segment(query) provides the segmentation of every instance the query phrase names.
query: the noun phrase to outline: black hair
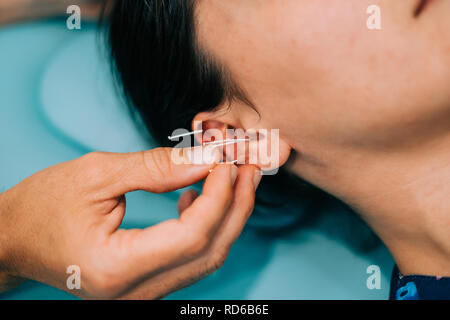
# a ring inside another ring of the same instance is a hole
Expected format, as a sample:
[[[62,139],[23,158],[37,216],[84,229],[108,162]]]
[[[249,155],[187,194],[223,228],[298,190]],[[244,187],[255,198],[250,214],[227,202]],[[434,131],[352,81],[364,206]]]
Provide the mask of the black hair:
[[[106,25],[106,36],[109,46],[113,69],[129,105],[136,110],[153,137],[163,146],[172,146],[167,138],[175,129],[184,128],[189,130],[195,115],[201,112],[213,110],[219,106],[237,99],[252,107],[253,105],[244,92],[234,83],[228,70],[197,43],[195,15],[196,0],[116,0],[107,4],[108,16],[103,18],[103,25]],[[299,200],[309,203],[309,210],[315,211],[312,216],[317,216],[316,212],[337,204],[354,217],[353,212],[341,202],[317,188],[282,169],[278,175],[265,177],[257,194],[258,204],[268,208],[298,211],[296,204]],[[270,202],[262,200],[269,198]]]

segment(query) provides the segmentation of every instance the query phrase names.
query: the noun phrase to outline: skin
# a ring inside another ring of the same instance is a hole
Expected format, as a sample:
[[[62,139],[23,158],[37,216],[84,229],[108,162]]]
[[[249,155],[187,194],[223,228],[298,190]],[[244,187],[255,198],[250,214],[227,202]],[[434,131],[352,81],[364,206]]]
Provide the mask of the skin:
[[[0,25],[14,22],[30,20],[52,16],[65,16],[67,7],[73,4],[77,4],[80,8],[84,18],[92,19],[97,17],[101,9],[100,1],[96,0],[79,0],[74,3],[73,1],[65,0],[0,0]]]
[[[171,160],[172,149],[156,149],[150,151],[126,154],[92,153],[75,160],[54,166],[37,173],[0,195],[0,291],[9,290],[17,285],[24,279],[33,279],[61,289],[83,298],[96,299],[150,299],[161,298],[210,274],[222,266],[232,245],[236,241],[253,209],[255,192],[262,175],[254,166],[246,165],[239,167],[229,164],[176,164]],[[126,211],[125,193],[138,190],[156,193],[167,192],[193,184],[207,176],[201,196],[190,190],[179,199],[179,219],[172,219],[146,229],[125,230],[119,228]],[[69,275],[65,272],[70,265],[79,265],[81,272],[81,290],[69,290],[66,284]],[[185,159],[190,150],[184,150],[181,159]]]
[[[198,114],[195,120],[204,122],[209,128],[281,128],[280,159],[283,165],[292,152],[297,156],[288,165],[290,170],[354,206],[381,237],[393,254],[402,272],[448,276],[450,268],[449,209],[449,104],[449,2],[437,1],[418,17],[412,17],[418,0],[393,1],[379,0],[383,15],[383,31],[370,31],[365,28],[365,10],[373,1],[358,0],[272,1],[200,0],[197,10],[199,43],[228,67],[234,78],[245,90],[257,108],[259,116],[247,106],[234,102],[230,109]],[[138,189],[160,192],[188,185],[206,176],[211,166],[194,166],[168,167],[167,148],[149,152],[123,155],[95,153],[42,171],[0,195],[0,289],[8,290],[28,277],[66,290],[66,266],[76,263],[82,267],[82,290],[74,293],[85,298],[158,298],[187,285],[215,270],[222,264],[231,245],[239,234],[253,207],[254,189],[261,179],[252,166],[242,166],[233,188],[230,165],[218,166],[208,178],[201,197],[191,191],[184,194],[179,203],[180,218],[143,230],[117,230],[125,211],[124,193]],[[51,12],[23,10],[25,2],[2,0],[0,5],[10,4],[8,18],[23,19],[41,17]]]
[[[234,79],[248,94],[259,114],[236,100],[229,111],[225,105],[217,111],[198,114],[195,121],[203,121],[209,127],[224,128],[281,128],[280,159],[283,164],[291,152],[296,156],[287,165],[291,171],[339,198],[357,210],[386,244],[404,274],[450,275],[450,201],[450,89],[450,1],[433,1],[418,17],[413,16],[420,0],[345,0],[286,1],[260,0],[238,1],[204,0],[197,3],[196,15],[199,44],[229,69]],[[366,28],[367,8],[375,2],[382,8],[382,30],[374,31]]]

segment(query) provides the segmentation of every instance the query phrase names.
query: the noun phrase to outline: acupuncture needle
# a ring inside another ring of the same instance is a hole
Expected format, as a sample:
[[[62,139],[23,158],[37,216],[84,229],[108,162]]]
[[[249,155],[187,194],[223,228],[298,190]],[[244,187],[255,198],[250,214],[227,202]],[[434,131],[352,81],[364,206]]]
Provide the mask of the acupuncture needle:
[[[168,136],[169,141],[170,140],[174,140],[182,137],[193,135],[196,134],[201,133],[204,131],[202,130],[197,130],[190,132],[177,135],[173,136]]]

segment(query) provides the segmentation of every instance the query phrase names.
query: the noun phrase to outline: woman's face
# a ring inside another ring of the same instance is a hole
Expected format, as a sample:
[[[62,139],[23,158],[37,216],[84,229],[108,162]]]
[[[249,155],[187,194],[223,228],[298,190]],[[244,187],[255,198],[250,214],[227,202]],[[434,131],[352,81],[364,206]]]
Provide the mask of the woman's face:
[[[229,68],[236,82],[248,93],[260,116],[246,106],[235,103],[234,112],[238,112],[244,128],[279,128],[283,138],[295,149],[319,159],[336,152],[343,152],[355,146],[366,148],[398,148],[448,128],[448,118],[443,120],[442,111],[450,109],[450,0],[431,0],[417,17],[414,14],[421,0],[203,0],[198,3],[196,14],[199,43]],[[366,24],[368,17],[367,8],[375,3],[381,8],[381,30],[369,30]]]

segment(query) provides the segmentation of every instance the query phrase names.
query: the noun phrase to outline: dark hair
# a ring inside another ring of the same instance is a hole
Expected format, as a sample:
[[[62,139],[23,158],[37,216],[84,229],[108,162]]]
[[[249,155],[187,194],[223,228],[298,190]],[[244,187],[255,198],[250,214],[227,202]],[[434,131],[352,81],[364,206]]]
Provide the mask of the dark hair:
[[[245,94],[233,81],[227,69],[203,49],[197,42],[194,13],[196,0],[115,0],[108,9],[109,16],[105,18],[107,28],[106,33],[110,48],[110,54],[116,76],[128,102],[138,113],[152,135],[164,146],[170,146],[170,141],[166,138],[176,129],[181,128],[190,129],[194,116],[200,112],[209,111],[225,103],[236,99],[254,107]],[[345,208],[347,213],[352,211],[328,194],[292,175],[282,170],[278,175],[265,178],[258,192],[258,202],[267,208],[280,207],[284,210],[299,211],[297,205],[286,206],[286,203],[298,203],[299,199],[309,204],[309,210],[320,211],[322,207],[338,204]],[[269,196],[270,203],[262,201]]]

